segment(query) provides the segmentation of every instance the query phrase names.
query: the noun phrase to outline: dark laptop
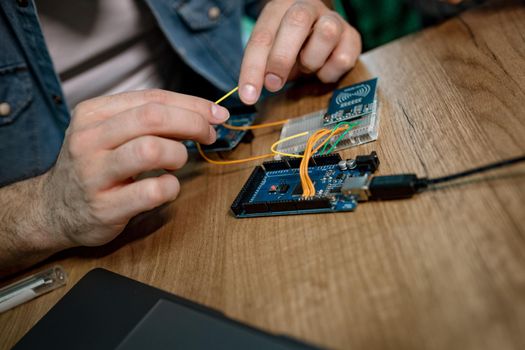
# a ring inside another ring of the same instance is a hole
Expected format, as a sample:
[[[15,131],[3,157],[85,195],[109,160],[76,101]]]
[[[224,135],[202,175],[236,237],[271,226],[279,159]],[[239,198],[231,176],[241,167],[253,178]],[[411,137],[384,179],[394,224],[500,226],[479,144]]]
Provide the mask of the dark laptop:
[[[270,334],[228,318],[220,312],[103,269],[96,269],[89,272],[18,342],[14,349],[33,349],[42,348],[65,349],[117,349],[121,350],[142,349],[315,349],[317,348],[285,336]]]

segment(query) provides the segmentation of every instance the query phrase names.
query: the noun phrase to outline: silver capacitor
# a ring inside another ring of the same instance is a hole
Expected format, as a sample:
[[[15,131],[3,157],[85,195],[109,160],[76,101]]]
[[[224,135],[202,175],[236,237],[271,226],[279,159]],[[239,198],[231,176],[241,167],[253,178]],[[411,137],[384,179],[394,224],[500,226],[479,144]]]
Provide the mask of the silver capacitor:
[[[353,159],[347,159],[349,160],[345,160],[347,161],[345,162],[348,169],[352,169],[356,168],[357,165],[355,160]]]

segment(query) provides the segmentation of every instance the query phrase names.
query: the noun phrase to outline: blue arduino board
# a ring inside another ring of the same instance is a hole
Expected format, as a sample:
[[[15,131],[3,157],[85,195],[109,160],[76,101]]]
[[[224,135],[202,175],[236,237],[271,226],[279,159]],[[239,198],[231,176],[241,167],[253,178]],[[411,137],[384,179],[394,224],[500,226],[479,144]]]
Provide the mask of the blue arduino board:
[[[360,156],[354,161],[343,161],[338,154],[313,157],[310,162],[309,169],[309,175],[314,184],[316,191],[316,195],[311,197],[303,197],[301,183],[299,175],[300,158],[288,158],[283,160],[266,162],[256,167],[230,208],[237,218],[244,218],[265,216],[290,215],[352,211],[357,207],[357,199],[341,194],[341,188],[346,178],[372,173],[377,169],[379,162],[376,153],[372,152],[370,156]],[[347,163],[352,165],[348,168]]]

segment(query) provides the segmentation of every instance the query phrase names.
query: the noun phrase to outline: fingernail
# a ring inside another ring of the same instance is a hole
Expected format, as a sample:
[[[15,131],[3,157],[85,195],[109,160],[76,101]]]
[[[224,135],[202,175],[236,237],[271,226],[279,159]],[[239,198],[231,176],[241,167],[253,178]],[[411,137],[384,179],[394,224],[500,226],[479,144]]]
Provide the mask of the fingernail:
[[[244,102],[251,103],[255,103],[257,99],[257,91],[255,87],[250,84],[246,84],[242,86],[240,93],[242,98],[243,98]]]
[[[222,122],[226,121],[229,117],[229,113],[227,109],[214,103],[211,106],[211,111],[213,116],[217,121]]]
[[[280,89],[282,87],[283,83],[282,79],[278,76],[274,74],[270,73],[265,76],[265,85],[268,90],[272,91],[276,91]]]

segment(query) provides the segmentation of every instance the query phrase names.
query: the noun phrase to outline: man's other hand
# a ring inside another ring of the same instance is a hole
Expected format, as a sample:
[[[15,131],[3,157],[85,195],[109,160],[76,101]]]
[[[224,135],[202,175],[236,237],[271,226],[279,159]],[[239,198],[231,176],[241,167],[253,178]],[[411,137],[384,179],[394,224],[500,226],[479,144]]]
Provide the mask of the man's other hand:
[[[345,21],[335,12],[329,9],[320,0],[272,0],[265,6],[255,26],[245,51],[239,81],[239,93],[243,103],[254,104],[259,98],[263,85],[271,92],[281,90],[294,68],[306,73],[315,73],[322,82],[335,82],[353,67],[361,51],[361,41],[359,33]]]
[[[71,123],[66,133],[64,144],[54,168],[44,176],[43,183],[45,213],[51,224],[47,229],[54,234],[60,231],[64,247],[82,245],[92,246],[107,243],[118,235],[133,216],[176,199],[181,185],[173,174],[168,174],[137,180],[136,176],[144,172],[159,169],[177,170],[187,162],[187,150],[180,140],[194,140],[204,144],[212,144],[217,137],[211,124],[223,123],[230,116],[226,109],[200,98],[159,90],[146,90],[96,98],[81,103],[75,108]]]

